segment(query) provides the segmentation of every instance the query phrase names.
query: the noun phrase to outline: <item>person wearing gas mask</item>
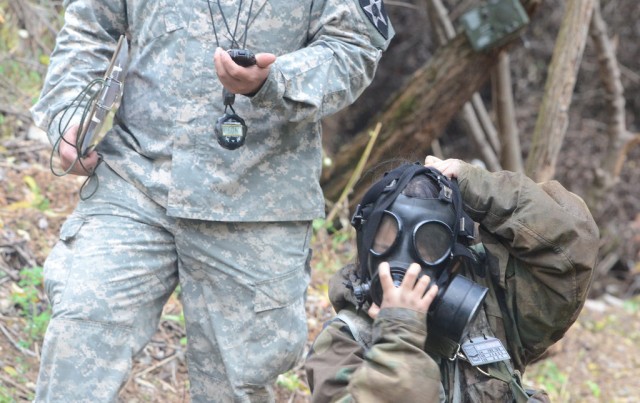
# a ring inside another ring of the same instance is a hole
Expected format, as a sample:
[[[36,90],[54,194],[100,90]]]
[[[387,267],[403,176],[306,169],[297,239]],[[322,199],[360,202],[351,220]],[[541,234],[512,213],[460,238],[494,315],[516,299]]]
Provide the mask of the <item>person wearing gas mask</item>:
[[[314,342],[306,361],[306,371],[313,402],[357,401],[362,402],[504,402],[548,401],[547,393],[524,388],[521,379],[525,367],[561,338],[576,319],[587,297],[597,256],[599,231],[584,201],[555,181],[537,184],[524,175],[505,171],[493,173],[456,159],[442,160],[428,155],[424,164],[404,164],[389,172],[369,189],[358,206],[352,220],[357,236],[357,262],[343,268],[330,279],[329,296],[337,315],[327,323]]]

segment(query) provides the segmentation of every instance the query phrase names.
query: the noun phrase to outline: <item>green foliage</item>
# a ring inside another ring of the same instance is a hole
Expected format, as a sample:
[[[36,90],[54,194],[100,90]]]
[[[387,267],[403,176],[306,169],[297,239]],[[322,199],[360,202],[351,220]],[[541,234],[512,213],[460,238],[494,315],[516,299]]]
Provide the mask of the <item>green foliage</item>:
[[[597,383],[590,380],[585,381],[587,388],[591,391],[591,393],[594,397],[599,398],[601,395],[601,390],[598,384]]]
[[[179,314],[163,314],[161,319],[164,321],[170,321],[178,324],[182,329],[186,329],[185,322],[184,312],[181,308]],[[181,293],[181,288],[179,284],[174,291],[173,296],[178,300]],[[179,343],[182,347],[187,345],[187,337],[185,336],[180,338]]]
[[[42,83],[42,77],[40,73],[25,67],[24,63],[19,60],[12,60],[10,58],[7,60],[3,60],[0,65],[0,74],[4,74],[6,78],[10,78],[15,87],[28,94],[35,95],[39,93]]]
[[[540,387],[547,391],[552,401],[563,401],[563,396],[568,379],[568,377],[565,373],[561,371],[557,364],[550,360],[546,360],[535,373],[527,373],[528,379],[532,379],[538,387]]]
[[[176,315],[166,314],[162,316],[162,320],[171,321],[176,323],[180,325],[184,330],[185,326],[185,323],[184,312],[182,309],[179,314],[180,315]],[[181,346],[186,346],[187,344],[187,337],[181,337],[181,338],[179,342]]]
[[[27,185],[31,193],[30,202],[32,207],[36,208],[40,211],[44,212],[50,209],[50,200],[43,195],[41,190],[39,186],[33,177],[29,176],[25,176],[24,181]]]
[[[292,371],[287,372],[279,375],[275,384],[279,387],[287,390],[291,392],[300,392],[305,395],[309,395],[310,391],[305,383],[296,373]]]
[[[27,340],[21,340],[20,342],[24,347],[28,347],[34,342],[42,339],[51,316],[50,308],[46,302],[40,299],[43,284],[42,267],[33,267],[21,270],[21,279],[18,283],[18,287],[13,290],[11,295],[12,301],[21,311],[21,315],[26,321],[26,328]]]
[[[1,368],[3,377],[10,377],[15,383],[15,385],[24,385],[29,383],[28,373],[30,369],[30,365],[18,356],[13,366],[9,365],[5,365]],[[19,391],[9,386],[15,386],[10,384],[8,386],[5,382],[5,385],[0,384],[0,403],[5,403],[21,401],[31,401],[35,397],[32,391],[22,387]]]
[[[312,225],[314,232],[314,236],[311,241],[318,241],[319,238],[325,239],[330,238],[332,247],[337,250],[342,250],[350,245],[354,238],[355,233],[350,226],[339,229],[335,228],[332,222],[328,222],[323,219],[317,219],[313,221]]]
[[[185,327],[185,322],[184,313],[182,310],[179,315],[174,315],[166,314],[162,316],[162,320],[171,321],[177,323],[182,327]]]
[[[624,305],[623,305],[625,310],[630,313],[636,313],[640,312],[640,296],[637,296],[637,297],[629,299],[624,301]]]
[[[16,402],[15,398],[13,396],[15,395],[15,391],[0,384],[0,403],[12,403]]]
[[[313,269],[322,271],[328,273],[333,273],[343,266],[347,263],[352,261],[355,253],[354,231],[350,226],[336,230],[332,222],[328,222],[323,219],[317,219],[313,221],[313,234],[311,243],[314,251],[314,260],[312,264]]]
[[[322,229],[325,229],[328,224],[327,225],[326,220],[322,219],[314,219],[312,223],[312,227],[315,233]]]

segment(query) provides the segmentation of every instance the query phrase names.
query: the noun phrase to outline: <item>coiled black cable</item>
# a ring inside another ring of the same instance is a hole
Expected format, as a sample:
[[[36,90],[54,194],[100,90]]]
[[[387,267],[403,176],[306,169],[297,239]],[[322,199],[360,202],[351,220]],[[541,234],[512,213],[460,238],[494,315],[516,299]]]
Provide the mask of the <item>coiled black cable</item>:
[[[106,81],[103,79],[95,79],[85,86],[69,105],[64,108],[53,117],[47,130],[51,133],[51,125],[56,119],[59,113],[63,113],[58,123],[57,131],[58,137],[55,141],[50,156],[50,169],[53,175],[60,177],[64,176],[70,173],[77,164],[80,164],[83,170],[89,173],[86,179],[81,186],[79,193],[79,197],[83,200],[90,198],[97,191],[99,182],[98,178],[95,174],[97,168],[103,160],[102,155],[98,153],[98,161],[96,165],[93,169],[89,169],[82,164],[82,153],[80,139],[76,135],[76,143],[73,144],[64,137],[74,116],[81,110],[79,125],[79,130],[85,126],[92,105],[94,105]],[[66,170],[59,171],[54,168],[54,159],[56,154],[59,154],[59,146],[62,141],[76,149],[77,154],[76,158]],[[86,190],[93,178],[95,186],[87,195]]]

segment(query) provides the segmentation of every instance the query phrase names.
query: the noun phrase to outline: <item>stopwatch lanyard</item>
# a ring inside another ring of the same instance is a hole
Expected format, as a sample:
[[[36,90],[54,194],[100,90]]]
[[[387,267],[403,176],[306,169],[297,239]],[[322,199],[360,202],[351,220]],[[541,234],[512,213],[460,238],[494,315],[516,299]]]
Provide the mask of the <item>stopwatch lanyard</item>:
[[[242,8],[243,0],[240,0],[236,20],[235,26],[232,33],[228,23],[228,22],[220,4],[220,0],[217,0],[218,9],[221,15],[227,31],[231,37],[232,42],[231,47],[234,48],[240,46],[236,39],[236,35],[239,23],[240,16]],[[210,0],[207,0],[210,16],[216,42],[216,46],[220,48],[220,43],[215,24],[213,14],[211,2]],[[245,25],[244,39],[242,48],[244,49],[246,45],[248,28],[252,12],[252,8],[254,0],[251,0],[246,22]]]
[[[219,11],[225,25],[227,31],[231,37],[231,47],[235,48],[239,46],[238,42],[236,39],[236,35],[239,23],[240,16],[242,8],[243,0],[240,0],[234,29],[233,32],[231,30],[219,0],[216,0]],[[233,107],[233,105],[235,98],[235,94],[229,92],[223,89],[223,93],[224,113],[227,114],[227,108],[230,108],[234,115],[236,113]],[[211,1],[207,0],[209,11],[211,21],[216,42],[216,47],[220,47],[220,43],[214,19]],[[252,8],[254,0],[251,0],[245,26],[243,46],[242,45],[243,50],[246,46],[248,28],[252,12]]]

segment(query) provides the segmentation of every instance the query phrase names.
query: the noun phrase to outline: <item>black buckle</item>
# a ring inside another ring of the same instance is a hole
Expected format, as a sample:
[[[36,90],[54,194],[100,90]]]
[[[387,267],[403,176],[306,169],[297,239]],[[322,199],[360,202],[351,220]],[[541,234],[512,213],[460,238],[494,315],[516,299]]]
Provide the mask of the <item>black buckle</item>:
[[[351,225],[357,230],[360,228],[363,222],[363,218],[362,207],[359,203],[351,219]]]

